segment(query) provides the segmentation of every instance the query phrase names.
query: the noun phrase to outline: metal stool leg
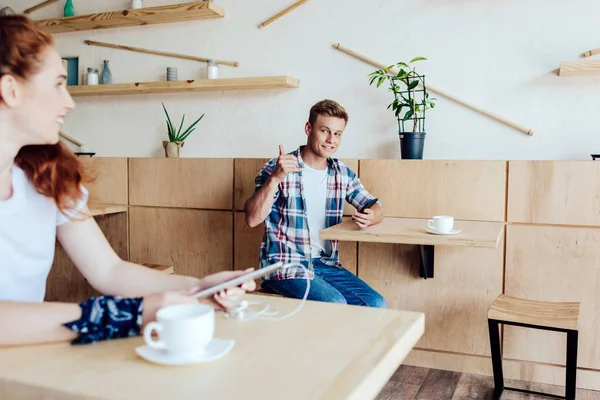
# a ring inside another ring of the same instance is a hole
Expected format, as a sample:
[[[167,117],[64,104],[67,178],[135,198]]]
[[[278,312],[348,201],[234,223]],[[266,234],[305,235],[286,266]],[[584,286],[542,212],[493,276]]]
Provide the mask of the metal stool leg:
[[[576,383],[577,363],[578,341],[578,331],[567,331],[567,340],[566,363],[566,379],[565,396],[566,400],[575,400],[576,394]]]
[[[503,375],[501,351],[499,329],[499,322],[497,321],[488,319],[488,323],[492,360],[494,379],[494,394],[493,398],[496,400],[500,398],[504,389],[504,380]]]

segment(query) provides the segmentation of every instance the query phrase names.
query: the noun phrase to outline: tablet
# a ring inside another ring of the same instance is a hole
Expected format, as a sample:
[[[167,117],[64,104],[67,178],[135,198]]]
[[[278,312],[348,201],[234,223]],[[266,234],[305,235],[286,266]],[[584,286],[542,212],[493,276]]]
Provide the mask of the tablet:
[[[253,280],[257,279],[274,272],[284,266],[283,262],[279,262],[263,268],[261,268],[238,277],[209,288],[201,291],[193,295],[193,297],[198,298],[204,298],[209,297],[216,294],[222,290],[230,288],[239,286],[247,281]]]

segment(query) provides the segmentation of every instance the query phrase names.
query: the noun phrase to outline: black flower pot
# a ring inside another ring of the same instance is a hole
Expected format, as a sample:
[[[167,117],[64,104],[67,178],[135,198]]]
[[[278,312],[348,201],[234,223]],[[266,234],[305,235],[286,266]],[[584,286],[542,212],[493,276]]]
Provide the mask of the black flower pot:
[[[400,132],[399,135],[400,139],[401,157],[403,159],[422,159],[423,157],[424,142],[426,133],[424,132]]]

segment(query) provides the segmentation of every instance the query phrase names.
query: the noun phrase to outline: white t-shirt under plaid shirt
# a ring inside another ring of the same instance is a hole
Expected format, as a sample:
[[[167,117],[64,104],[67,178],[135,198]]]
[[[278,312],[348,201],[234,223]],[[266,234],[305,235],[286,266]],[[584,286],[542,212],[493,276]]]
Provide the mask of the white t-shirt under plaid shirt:
[[[310,235],[311,258],[319,258],[323,255],[331,255],[331,242],[328,240],[323,240],[319,238],[319,232],[326,228],[326,213],[328,168],[321,170],[314,169],[305,164],[302,173],[302,180],[306,202],[306,209],[308,224]]]

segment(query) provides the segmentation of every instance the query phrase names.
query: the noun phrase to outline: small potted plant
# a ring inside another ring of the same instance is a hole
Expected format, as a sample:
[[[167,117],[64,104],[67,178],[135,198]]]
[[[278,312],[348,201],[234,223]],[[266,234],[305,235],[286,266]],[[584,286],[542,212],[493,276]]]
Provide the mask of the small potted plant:
[[[402,62],[390,66],[383,70],[377,70],[369,74],[370,85],[376,83],[379,88],[384,82],[388,81],[390,90],[394,95],[394,101],[388,105],[388,109],[392,109],[397,120],[400,138],[401,158],[406,159],[422,159],[426,132],[425,127],[425,111],[435,107],[434,98],[430,98],[425,85],[425,76],[418,74],[412,64],[427,59],[422,57],[416,57],[408,63]],[[398,67],[398,72],[392,71],[394,67]]]
[[[179,157],[180,149],[183,147],[185,139],[195,130],[195,125],[203,118],[205,114],[200,117],[186,129],[182,132],[183,125],[185,117],[184,113],[178,129],[176,130],[172,123],[168,112],[165,107],[164,102],[162,105],[167,118],[166,122],[169,140],[167,141],[163,141],[163,146],[165,150],[165,156],[169,158],[175,158]]]

